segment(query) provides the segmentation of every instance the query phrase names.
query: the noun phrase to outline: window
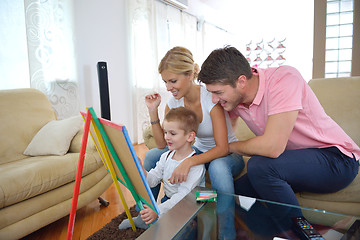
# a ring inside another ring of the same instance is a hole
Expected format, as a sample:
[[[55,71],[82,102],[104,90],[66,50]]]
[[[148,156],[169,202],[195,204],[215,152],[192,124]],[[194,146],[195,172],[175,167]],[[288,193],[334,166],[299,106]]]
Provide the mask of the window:
[[[354,7],[353,0],[327,0],[326,27],[325,60],[325,76],[326,78],[351,76],[352,53],[353,33],[353,11]]]
[[[334,0],[320,1],[314,0],[314,34],[313,57],[313,74],[312,78],[332,78],[339,77],[360,76],[360,45],[358,44],[360,40],[360,1],[354,0]]]

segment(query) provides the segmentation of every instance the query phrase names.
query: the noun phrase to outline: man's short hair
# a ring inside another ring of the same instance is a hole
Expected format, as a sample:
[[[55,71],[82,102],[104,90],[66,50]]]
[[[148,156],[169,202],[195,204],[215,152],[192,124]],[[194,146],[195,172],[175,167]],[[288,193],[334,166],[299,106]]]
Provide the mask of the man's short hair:
[[[241,75],[245,75],[248,80],[252,77],[252,70],[246,58],[235,47],[227,46],[223,47],[225,48],[220,48],[213,51],[211,53],[204,62],[201,67],[200,72],[198,76],[198,80],[206,84],[216,84],[218,83],[228,85],[235,87],[236,81]]]
[[[184,130],[187,133],[193,131],[196,133],[198,129],[199,123],[199,122],[195,113],[195,112],[187,108],[183,107],[179,107],[175,108],[171,108],[167,113],[165,116],[164,120],[170,122],[178,122],[180,125],[180,129]]]

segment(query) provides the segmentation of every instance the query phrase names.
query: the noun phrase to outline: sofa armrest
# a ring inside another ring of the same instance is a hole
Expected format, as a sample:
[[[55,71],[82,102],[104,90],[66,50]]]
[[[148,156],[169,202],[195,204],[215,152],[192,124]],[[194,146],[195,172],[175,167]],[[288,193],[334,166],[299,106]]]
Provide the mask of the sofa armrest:
[[[143,137],[145,145],[149,148],[147,149],[157,148],[154,137],[152,131],[152,126],[150,125],[148,126],[147,126],[143,132]]]

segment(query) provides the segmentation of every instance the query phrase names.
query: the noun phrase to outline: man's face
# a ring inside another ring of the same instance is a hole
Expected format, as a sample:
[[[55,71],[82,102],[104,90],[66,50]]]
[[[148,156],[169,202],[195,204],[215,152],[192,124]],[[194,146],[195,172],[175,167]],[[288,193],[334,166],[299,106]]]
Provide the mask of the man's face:
[[[243,98],[242,94],[238,91],[236,87],[232,87],[231,85],[226,85],[218,83],[219,84],[206,84],[206,87],[208,91],[212,93],[212,101],[213,103],[217,103],[219,102],[223,108],[227,111],[230,111],[234,109],[238,104],[242,102]]]

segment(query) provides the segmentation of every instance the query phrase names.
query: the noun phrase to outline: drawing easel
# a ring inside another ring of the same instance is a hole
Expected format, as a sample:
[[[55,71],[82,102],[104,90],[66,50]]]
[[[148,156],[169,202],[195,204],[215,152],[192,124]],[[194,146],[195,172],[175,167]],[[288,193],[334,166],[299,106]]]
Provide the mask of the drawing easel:
[[[94,142],[98,152],[106,168],[110,173],[121,200],[128,218],[134,232],[136,229],[129,210],[122,193],[118,182],[120,181],[131,193],[138,207],[143,210],[143,202],[153,210],[159,214],[159,210],[152,194],[141,165],[136,155],[125,126],[118,125],[102,118],[98,118],[92,108],[88,108],[86,113],[81,113],[85,121],[84,130],[80,152],[77,172],[69,221],[67,236],[68,240],[72,239],[77,204],[86,149],[88,135],[90,134]]]

